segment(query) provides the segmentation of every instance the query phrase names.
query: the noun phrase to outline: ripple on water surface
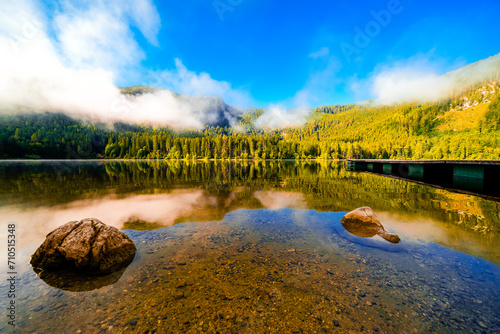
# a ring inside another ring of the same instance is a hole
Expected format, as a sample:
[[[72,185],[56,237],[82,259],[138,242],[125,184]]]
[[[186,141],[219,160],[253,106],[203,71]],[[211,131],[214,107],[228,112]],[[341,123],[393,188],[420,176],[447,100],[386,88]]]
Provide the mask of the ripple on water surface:
[[[381,332],[494,333],[500,331],[499,267],[495,264],[430,243],[403,240],[398,244],[391,244],[378,237],[368,239],[354,236],[343,229],[340,220],[343,214],[290,209],[262,210],[239,210],[228,214],[221,222],[187,223],[151,231],[126,231],[138,247],[136,258],[128,268],[114,277],[101,279],[94,284],[52,280],[47,284],[30,271],[21,274],[18,304],[18,333],[82,333],[115,332],[159,333],[182,332],[194,333],[217,332],[253,333],[276,332],[282,333],[341,332]]]

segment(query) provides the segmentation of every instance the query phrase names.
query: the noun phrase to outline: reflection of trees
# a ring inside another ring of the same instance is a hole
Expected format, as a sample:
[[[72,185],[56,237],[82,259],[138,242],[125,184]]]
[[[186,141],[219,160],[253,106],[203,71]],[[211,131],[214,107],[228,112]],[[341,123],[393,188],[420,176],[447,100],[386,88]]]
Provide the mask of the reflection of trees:
[[[319,211],[349,211],[356,207],[369,206],[375,210],[433,219],[442,222],[455,223],[459,222],[462,227],[469,230],[500,232],[500,216],[497,203],[467,195],[455,194],[417,184],[370,174],[348,172],[338,162],[272,161],[215,161],[211,162],[193,161],[108,161],[104,163],[67,163],[64,169],[47,164],[35,164],[5,165],[4,176],[0,179],[1,199],[8,202],[26,202],[50,205],[65,203],[80,199],[101,197],[113,193],[121,195],[167,193],[180,188],[203,189],[206,195],[215,197],[214,217],[228,211],[228,197],[235,193],[238,198],[231,207],[259,207],[258,201],[252,196],[255,190],[273,190],[303,193],[309,207]]]
[[[262,204],[254,195],[254,190],[244,186],[242,189],[235,189],[234,191],[227,188],[221,190],[217,190],[217,194],[211,194],[208,201],[197,207],[193,207],[190,212],[177,218],[173,223],[194,222],[202,222],[222,220],[228,212],[234,211],[238,209],[260,209],[265,207]]]
[[[500,222],[500,203],[491,201],[487,201],[483,200],[484,201],[479,201],[479,205],[481,208],[482,212],[486,219],[487,220],[494,222]]]

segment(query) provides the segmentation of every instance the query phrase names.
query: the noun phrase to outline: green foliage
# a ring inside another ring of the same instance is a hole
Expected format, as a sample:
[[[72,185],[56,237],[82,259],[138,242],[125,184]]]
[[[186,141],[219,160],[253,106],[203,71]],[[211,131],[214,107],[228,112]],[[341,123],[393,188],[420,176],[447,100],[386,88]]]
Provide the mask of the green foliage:
[[[487,129],[498,130],[500,130],[500,96],[497,97],[497,98],[493,100],[489,106],[488,111],[485,116],[485,120],[486,126]]]
[[[137,86],[123,87],[119,87],[120,90],[122,94],[129,95],[135,95],[133,96],[141,95],[149,93],[154,93],[159,91],[163,89],[157,87],[149,86],[135,85]],[[178,95],[178,94],[172,92],[173,94]]]
[[[330,114],[337,114],[355,109],[360,109],[367,108],[373,105],[373,100],[368,100],[361,103],[356,103],[345,105],[326,105],[318,107],[315,111],[318,112]]]
[[[241,116],[236,127],[207,127],[201,131],[188,130],[177,132],[165,127],[159,128],[121,123],[115,123],[111,129],[101,124],[94,124],[73,119],[62,114],[47,113],[7,115],[0,119],[0,158],[94,158],[98,157],[126,159],[334,159],[357,158],[432,159],[500,159],[500,85],[494,82],[472,87],[443,101],[432,103],[408,103],[399,105],[383,106],[374,105],[372,101],[342,106],[323,106],[315,110],[311,119],[304,126],[272,130],[257,129],[254,125],[255,120],[263,113],[263,109],[252,109]],[[459,112],[462,118],[453,122],[468,120],[471,125],[456,129],[449,119]],[[151,87],[140,86],[123,89],[128,94],[142,94]]]
[[[4,115],[0,120],[0,158],[95,158],[104,152],[106,132],[105,126],[101,124],[84,123],[59,113],[31,113],[25,114]]]
[[[139,219],[132,219],[124,223],[123,230],[134,230],[139,231],[152,230],[162,228],[166,226],[156,222],[150,222]]]

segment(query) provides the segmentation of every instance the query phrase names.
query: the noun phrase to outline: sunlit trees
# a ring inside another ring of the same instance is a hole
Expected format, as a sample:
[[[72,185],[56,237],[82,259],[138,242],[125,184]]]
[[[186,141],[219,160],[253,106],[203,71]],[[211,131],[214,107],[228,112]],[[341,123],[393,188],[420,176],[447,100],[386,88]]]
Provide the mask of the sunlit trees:
[[[500,85],[496,84],[490,95],[480,93],[485,89],[471,89],[441,102],[420,104],[410,103],[400,105],[382,106],[371,104],[340,106],[323,106],[315,111],[312,118],[302,126],[277,129],[257,129],[252,123],[263,111],[257,110],[241,117],[238,129],[218,126],[205,128],[201,131],[188,130],[176,132],[166,127],[157,128],[119,123],[110,126],[76,120],[62,114],[52,113],[40,113],[5,115],[0,119],[0,158],[95,158],[99,157],[137,159],[340,159],[348,158],[409,159],[500,159]],[[479,112],[464,116],[471,125],[457,129],[445,122],[465,105],[480,105]]]

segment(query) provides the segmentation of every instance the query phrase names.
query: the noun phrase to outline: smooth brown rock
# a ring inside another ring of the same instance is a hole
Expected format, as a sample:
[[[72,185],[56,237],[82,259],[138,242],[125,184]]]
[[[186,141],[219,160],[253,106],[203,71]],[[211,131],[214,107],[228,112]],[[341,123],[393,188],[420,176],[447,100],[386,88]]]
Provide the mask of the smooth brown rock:
[[[47,235],[46,239],[31,257],[30,262],[36,273],[42,270],[59,269],[76,269],[85,273],[106,274],[120,269],[129,264],[133,259],[135,255],[136,247],[132,241],[122,232],[114,227],[109,226],[94,218],[88,218],[80,221],[72,221],[56,229]]]
[[[385,230],[372,209],[368,207],[360,207],[346,214],[341,221],[344,228],[350,233],[360,237],[371,237],[378,235],[392,243],[400,243],[400,238],[396,234],[385,231]]]

